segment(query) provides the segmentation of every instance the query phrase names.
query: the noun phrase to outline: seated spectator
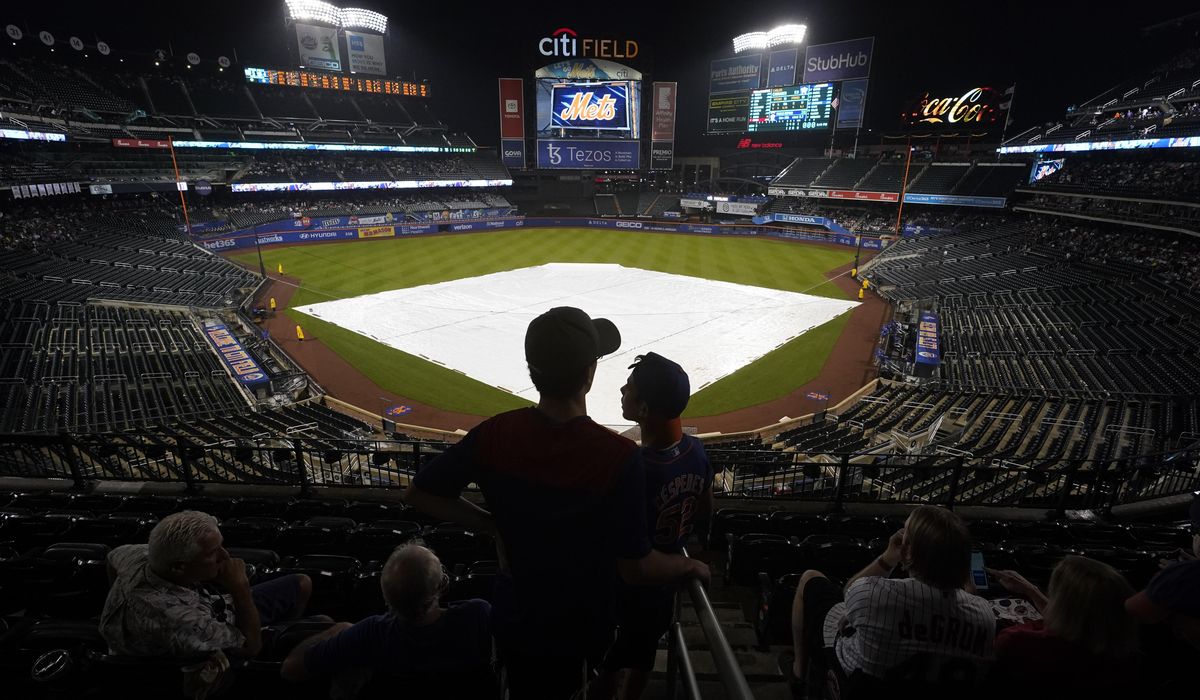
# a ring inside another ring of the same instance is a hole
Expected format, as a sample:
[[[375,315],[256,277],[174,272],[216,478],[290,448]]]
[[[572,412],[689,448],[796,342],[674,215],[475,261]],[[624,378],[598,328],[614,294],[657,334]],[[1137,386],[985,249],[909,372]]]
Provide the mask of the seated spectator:
[[[222,545],[223,540],[215,518],[199,511],[185,511],[165,516],[150,533],[148,544],[120,546],[108,554],[108,572],[112,584],[101,616],[100,631],[113,653],[122,655],[185,658],[221,651],[252,657],[260,651],[262,642],[260,627],[300,617],[311,594],[311,579],[301,574],[282,577],[250,587],[243,560],[231,558]]]
[[[489,620],[491,606],[484,600],[474,599],[442,608],[438,601],[448,582],[440,561],[431,550],[415,543],[396,548],[384,565],[379,585],[390,612],[366,618],[356,624],[342,623],[303,642],[292,651],[282,665],[281,673],[286,680],[295,681],[356,670],[367,671],[377,683],[381,677],[420,677],[447,682],[442,691],[449,692],[455,680],[489,680],[492,648]]]
[[[939,675],[938,666],[967,682],[983,678],[983,665],[992,658],[996,620],[988,601],[965,590],[970,586],[971,537],[959,516],[941,507],[921,506],[911,512],[903,528],[892,535],[884,552],[849,580],[843,592],[838,590],[820,571],[809,570],[802,574],[793,603],[792,625],[795,655],[792,665],[793,689],[802,688],[811,659],[815,670],[828,666],[850,678],[856,671],[870,679],[921,680]],[[888,578],[898,564],[909,573],[909,579]],[[925,668],[910,668],[919,661],[929,663]],[[948,664],[952,659],[966,664]]]
[[[1009,627],[1000,632],[995,641],[996,659],[994,679],[1014,691],[1041,695],[1055,692],[1100,691],[1117,688],[1132,689],[1137,679],[1137,622],[1125,611],[1124,602],[1134,592],[1126,579],[1109,565],[1081,556],[1066,556],[1055,568],[1050,579],[1048,596],[1016,572],[988,570],[994,581],[1010,592],[1029,600],[1043,615],[1043,620]]]
[[[1145,590],[1129,597],[1125,604],[1126,609],[1140,621],[1149,624],[1166,624],[1177,639],[1182,639],[1200,650],[1200,492],[1194,496],[1190,511],[1193,553],[1195,558],[1183,560],[1169,565],[1152,578]]]

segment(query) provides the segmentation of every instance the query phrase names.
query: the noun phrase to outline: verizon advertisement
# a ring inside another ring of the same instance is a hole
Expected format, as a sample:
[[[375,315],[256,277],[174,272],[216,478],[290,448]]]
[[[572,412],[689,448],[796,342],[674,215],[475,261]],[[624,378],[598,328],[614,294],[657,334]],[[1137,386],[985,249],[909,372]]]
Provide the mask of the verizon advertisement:
[[[523,90],[523,80],[519,78],[499,78],[499,101],[502,139],[524,139],[525,134],[524,121]]]
[[[653,86],[653,98],[652,141],[672,141],[674,137],[677,88],[677,82],[655,82]]]

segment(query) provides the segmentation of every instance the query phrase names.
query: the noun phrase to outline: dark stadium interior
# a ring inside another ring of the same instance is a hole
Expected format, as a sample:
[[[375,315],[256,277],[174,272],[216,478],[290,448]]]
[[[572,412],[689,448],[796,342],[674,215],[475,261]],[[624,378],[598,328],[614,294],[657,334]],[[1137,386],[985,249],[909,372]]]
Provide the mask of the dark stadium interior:
[[[817,377],[771,401],[703,419],[714,509],[675,558],[709,566],[711,581],[676,576],[670,628],[657,639],[644,697],[759,698],[1030,695],[1088,682],[1083,673],[1039,671],[1047,686],[1021,686],[999,655],[1008,628],[1060,631],[1054,614],[1010,615],[1056,595],[1064,562],[1097,561],[1134,592],[1113,614],[1130,623],[1136,600],[1157,604],[1157,621],[1139,615],[1124,656],[1109,658],[1076,640],[1063,657],[1122,667],[1120,696],[1184,697],[1200,655],[1200,584],[1175,590],[1177,608],[1157,599],[1163,578],[1199,564],[1200,502],[1200,15],[1190,3],[1136,4],[1117,9],[1021,2],[970,11],[955,3],[817,3],[796,12],[795,3],[542,6],[469,10],[455,4],[360,3],[386,17],[386,72],[351,71],[353,25],[322,19],[347,65],[303,65],[303,23],[275,1],[193,5],[168,18],[160,3],[10,8],[0,54],[0,696],[16,698],[178,698],[209,659],[121,654],[102,632],[118,546],[147,544],[155,527],[176,512],[201,511],[217,519],[227,555],[244,563],[248,585],[308,577],[307,614],[326,617],[264,627],[261,653],[227,658],[209,697],[527,697],[504,660],[460,674],[428,669],[383,675],[348,694],[344,678],[293,681],[287,658],[336,624],[398,614],[386,592],[390,558],[402,544],[425,544],[445,567],[440,604],[501,600],[513,586],[503,542],[464,520],[430,514],[419,477],[474,452],[481,418],[421,404],[360,377],[317,377],[312,363],[336,354],[319,338],[281,338],[298,320],[271,290],[304,282],[262,263],[262,250],[519,229],[619,230],[653,239],[690,235],[837,250],[844,260],[822,278],[886,311],[884,324],[855,320]],[[997,613],[997,650],[977,677],[886,676],[842,668],[843,627],[797,679],[812,570],[849,592],[865,578],[908,580],[913,561],[888,564],[910,512],[930,504],[960,515],[993,586],[977,592]],[[871,83],[858,119],[830,122],[762,129],[714,127],[713,99],[803,87],[802,65],[772,84],[765,31],[749,89],[721,91],[715,65],[746,54],[729,48],[734,37],[792,21],[808,25],[784,50],[874,36],[870,73],[827,78],[848,101],[847,82]],[[642,101],[627,106],[643,135],[572,125],[535,134],[535,80],[590,86],[606,77],[585,71],[633,70]],[[637,43],[641,53],[568,67],[538,43],[556,30]],[[973,126],[918,119],[921,108],[966,101],[975,87],[999,117]],[[496,79],[521,77],[522,133],[504,138],[505,94]],[[573,141],[633,165],[563,166],[557,158]],[[869,364],[870,376],[844,396],[817,390],[852,363]],[[667,83],[680,92],[661,139],[655,87]],[[495,482],[475,472],[462,497],[484,509]],[[611,595],[619,573],[608,541],[574,543],[611,566]],[[570,639],[548,639],[533,659],[551,659]],[[588,658],[593,693],[604,675]]]

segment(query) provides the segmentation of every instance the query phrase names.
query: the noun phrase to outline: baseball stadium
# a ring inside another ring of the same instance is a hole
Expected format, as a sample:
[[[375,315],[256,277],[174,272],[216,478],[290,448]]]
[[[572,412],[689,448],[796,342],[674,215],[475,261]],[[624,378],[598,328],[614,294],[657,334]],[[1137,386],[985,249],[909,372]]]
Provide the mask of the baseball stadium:
[[[197,7],[183,24],[138,1],[125,8],[8,8],[0,51],[0,664],[0,690],[14,698],[396,697],[507,698],[806,698],[1095,693],[1181,697],[1200,642],[1200,12],[1180,4],[1126,9],[1123,21],[1040,5],[983,23],[957,6],[765,3],[760,7],[542,9],[464,22],[459,8],[273,0]],[[978,52],[979,36],[1022,38]]]

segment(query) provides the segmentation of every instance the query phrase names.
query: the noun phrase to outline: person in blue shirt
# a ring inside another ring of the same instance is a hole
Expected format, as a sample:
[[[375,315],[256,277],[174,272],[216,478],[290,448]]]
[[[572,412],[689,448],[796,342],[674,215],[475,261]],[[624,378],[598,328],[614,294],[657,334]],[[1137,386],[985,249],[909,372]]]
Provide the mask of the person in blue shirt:
[[[707,521],[712,509],[713,470],[700,440],[682,433],[680,417],[690,398],[690,380],[680,365],[658,354],[651,352],[637,357],[621,397],[623,418],[637,422],[641,432],[641,452],[645,473],[647,534],[654,550],[677,555],[698,523]],[[588,700],[613,697],[621,669],[628,669],[622,680],[620,698],[636,700],[646,688],[653,667],[658,643],[671,624],[675,591],[669,586],[637,586],[625,585],[619,595],[618,634],[603,663],[598,677],[589,687]]]
[[[369,672],[372,683],[395,681],[431,680],[445,688],[472,678],[491,679],[492,644],[489,603],[479,599],[466,600],[443,609],[438,601],[449,581],[440,561],[432,551],[418,544],[410,543],[397,548],[389,557],[381,571],[380,586],[389,611],[385,614],[370,616],[355,624],[341,623],[303,642],[292,650],[282,665],[281,674],[286,680],[297,681],[355,671]]]
[[[405,493],[405,502],[435,518],[496,535],[502,570],[493,593],[492,625],[511,700],[531,698],[566,699],[582,688],[612,642],[615,623],[615,593],[618,581],[665,584],[693,577],[708,580],[706,564],[653,548],[648,536],[645,476],[637,445],[589,419],[586,402],[599,358],[620,347],[620,333],[611,321],[592,318],[576,307],[556,307],[532,320],[525,335],[525,354],[531,379],[540,396],[537,406],[502,413],[484,421],[419,472]],[[486,503],[486,509],[460,496],[469,483],[476,483]]]

